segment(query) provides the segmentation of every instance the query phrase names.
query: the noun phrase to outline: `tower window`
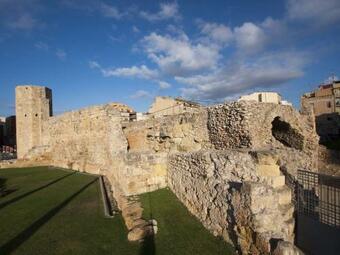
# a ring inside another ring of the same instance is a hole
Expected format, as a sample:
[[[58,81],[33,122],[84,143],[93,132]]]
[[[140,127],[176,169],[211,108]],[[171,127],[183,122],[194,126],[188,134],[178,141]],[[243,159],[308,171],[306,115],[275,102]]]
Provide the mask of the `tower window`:
[[[24,114],[24,117],[27,117],[27,114]]]
[[[331,108],[331,102],[328,101],[327,103],[327,107],[330,108]]]
[[[35,114],[36,118],[38,115],[39,114]]]

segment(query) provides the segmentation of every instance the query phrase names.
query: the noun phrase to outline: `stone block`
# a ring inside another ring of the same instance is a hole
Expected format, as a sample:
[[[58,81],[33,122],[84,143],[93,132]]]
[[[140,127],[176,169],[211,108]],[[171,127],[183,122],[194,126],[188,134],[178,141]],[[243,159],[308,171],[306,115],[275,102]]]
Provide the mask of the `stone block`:
[[[128,240],[131,241],[137,241],[141,240],[147,236],[148,235],[153,234],[153,227],[151,226],[145,226],[143,227],[137,227],[131,230],[128,234]]]
[[[290,204],[291,202],[292,195],[291,190],[289,187],[286,186],[282,187],[279,191],[278,189],[279,204],[282,205]]]
[[[278,188],[284,186],[285,184],[285,176],[281,175],[283,176],[270,176],[264,177],[264,181],[270,186],[274,188]]]
[[[145,130],[143,130],[139,131],[131,132],[126,135],[128,142],[130,151],[143,151],[147,149],[147,146],[145,146],[146,142],[146,135],[147,135]]]
[[[152,175],[155,176],[166,176],[167,172],[167,165],[165,164],[155,164],[153,167],[153,171]]]
[[[264,176],[280,176],[281,173],[280,170],[279,166],[275,164],[267,165],[263,164],[259,164],[258,166],[257,164],[257,171],[259,175]]]
[[[182,127],[182,125],[176,123],[173,128],[173,136],[176,138],[182,138],[184,137]]]
[[[280,205],[279,208],[280,212],[281,210],[282,219],[283,221],[287,221],[293,218],[294,214],[294,205],[290,204],[286,204],[284,205]]]
[[[255,153],[255,157],[256,157],[258,163],[264,165],[276,165],[278,161],[278,156],[274,153],[270,151],[259,151]]]

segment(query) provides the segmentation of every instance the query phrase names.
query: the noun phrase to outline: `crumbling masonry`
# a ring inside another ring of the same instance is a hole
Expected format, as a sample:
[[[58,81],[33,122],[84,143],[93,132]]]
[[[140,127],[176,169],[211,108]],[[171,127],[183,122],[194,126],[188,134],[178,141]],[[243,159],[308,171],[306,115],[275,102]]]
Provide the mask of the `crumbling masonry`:
[[[124,216],[129,232],[129,240],[138,240],[150,231],[150,225],[143,220],[139,202],[128,200],[131,196],[165,187],[169,187],[190,212],[198,218],[207,229],[233,243],[244,254],[268,254],[274,249],[278,240],[293,242],[294,236],[294,224],[291,186],[295,179],[297,169],[316,170],[318,141],[312,115],[302,115],[289,106],[266,103],[236,102],[199,108],[194,111],[159,117],[151,117],[146,120],[135,122],[122,121],[120,109],[114,104],[96,106],[52,117],[52,91],[44,87],[32,86],[17,86],[16,93],[18,156],[23,162],[32,162],[70,168],[91,173],[104,175],[111,184],[114,196]]]

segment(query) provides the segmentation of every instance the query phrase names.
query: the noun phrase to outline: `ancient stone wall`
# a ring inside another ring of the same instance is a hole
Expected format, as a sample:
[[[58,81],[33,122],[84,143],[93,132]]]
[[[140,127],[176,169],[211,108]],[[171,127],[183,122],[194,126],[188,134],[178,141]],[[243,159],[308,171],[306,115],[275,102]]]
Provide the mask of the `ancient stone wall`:
[[[149,114],[153,117],[157,118],[170,115],[176,115],[187,112],[195,112],[199,111],[200,105],[197,103],[192,102],[185,100],[177,98],[167,97],[156,97],[155,100],[148,111]]]
[[[42,125],[42,143],[32,148],[26,156],[27,159],[47,162],[52,165],[62,167],[83,171],[95,174],[101,174],[106,175],[110,182],[120,186],[121,191],[126,195],[134,195],[158,189],[166,186],[166,177],[167,153],[155,153],[151,151],[138,152],[134,151],[128,152],[128,144],[122,129],[120,113],[114,104],[109,104],[105,105],[91,107],[49,118]]]
[[[204,148],[210,147],[209,137],[207,127],[207,113],[206,109],[202,109],[196,113],[187,113],[171,116],[166,116],[162,118],[152,118],[147,120],[136,122],[131,122],[124,125],[123,129],[128,141],[129,151],[134,152],[152,152],[156,153],[161,152],[194,151]]]
[[[116,167],[120,169],[114,173],[121,175],[114,178],[121,180],[121,187],[125,194],[131,195],[138,194],[158,189],[162,187],[166,187],[167,165],[169,154],[179,152],[197,151],[203,148],[209,148],[210,145],[207,127],[207,111],[203,109],[196,113],[185,113],[173,116],[166,116],[162,118],[152,118],[143,121],[126,123],[123,124],[123,130],[128,142],[128,150],[127,154],[123,156],[123,162]]]
[[[120,110],[113,104],[91,107],[50,118],[51,96],[46,88],[27,87],[18,88],[17,97],[17,107],[21,120],[27,117],[24,110],[28,109],[30,127],[25,131],[26,122],[21,121],[19,125],[18,145],[24,149],[21,155],[28,159],[87,172],[105,175],[111,184],[119,206],[123,210],[129,230],[134,230],[142,211],[138,209],[138,217],[129,222],[131,217],[130,207],[140,207],[137,203],[132,206],[126,197],[154,190],[168,186],[191,212],[213,233],[233,242],[244,254],[268,254],[273,248],[270,244],[271,239],[293,240],[294,221],[292,217],[294,208],[291,204],[292,191],[284,183],[293,183],[297,168],[312,170],[316,169],[318,139],[315,129],[313,116],[300,114],[291,107],[276,104],[245,102],[237,102],[197,109],[191,112],[134,122],[123,122]],[[39,110],[38,116],[33,115]]]
[[[129,152],[129,153],[117,155],[113,160],[110,170],[105,172],[105,175],[114,183],[119,184],[121,192],[127,196],[135,195],[163,188],[167,186],[167,182],[166,178],[167,174],[167,153],[149,153]]]
[[[313,145],[317,142],[317,137],[313,123],[290,106],[267,103],[244,102],[240,101],[221,105],[212,106],[208,108],[208,114],[209,118],[208,123],[210,138],[216,149],[239,148],[250,148],[254,149],[273,148],[279,148],[285,146],[291,147],[302,150],[308,149],[308,143],[312,141]],[[273,134],[273,126],[280,121],[282,126],[278,125],[278,129],[282,128],[282,133],[286,133],[286,138],[279,134]]]
[[[210,141],[215,148],[219,150],[237,148],[248,148],[252,146],[251,140],[251,136],[250,132],[246,128],[246,103],[242,102],[234,102],[229,104],[224,104],[212,106],[208,108],[208,125]]]
[[[208,125],[210,141],[215,148],[219,150],[237,148],[246,148],[254,150],[279,150],[282,156],[281,163],[282,166],[289,164],[288,171],[295,176],[297,168],[304,166],[304,169],[316,170],[317,164],[318,137],[315,130],[313,116],[300,114],[294,108],[290,106],[266,103],[244,102],[234,102],[226,104],[208,107]],[[293,163],[290,161],[292,157],[300,160]]]
[[[319,149],[319,155],[318,160],[319,158],[318,165],[319,173],[336,176],[340,176],[340,151],[336,150],[326,149],[328,148],[320,144]]]
[[[183,153],[170,156],[168,170],[168,184],[171,189],[189,210],[193,214],[215,235],[223,236],[225,240],[232,241],[243,254],[269,254],[274,247],[270,246],[270,239],[277,239],[292,241],[294,237],[294,221],[293,216],[294,208],[291,202],[291,191],[285,184],[285,178],[280,172],[277,162],[277,157],[270,152],[253,152],[233,150],[221,151],[213,151],[209,150],[192,153]]]
[[[42,144],[42,128],[43,122],[47,120],[52,114],[52,94],[51,90],[45,87],[35,86],[16,86],[16,118],[17,140],[17,154],[18,158],[23,158],[27,152],[35,146],[38,146]]]
[[[168,185],[182,202],[186,205],[190,212],[197,216],[207,228],[214,232],[214,234],[228,236],[226,227],[228,226],[228,212],[231,201],[231,189],[240,185],[241,181],[258,181],[255,171],[255,166],[254,161],[249,153],[245,152],[231,151],[226,152],[218,151],[213,152],[209,151],[201,151],[194,153],[173,154],[169,159],[168,180]]]
[[[127,143],[122,131],[120,123],[120,114],[112,105],[104,105],[86,108],[78,111],[69,112],[58,116],[52,117],[45,121],[42,128],[43,138],[41,145],[32,150],[29,156],[33,157],[41,155],[55,164],[77,170],[86,171],[98,174],[101,169],[110,169],[111,167],[113,158],[119,153],[127,151]],[[42,147],[43,152],[39,151]]]

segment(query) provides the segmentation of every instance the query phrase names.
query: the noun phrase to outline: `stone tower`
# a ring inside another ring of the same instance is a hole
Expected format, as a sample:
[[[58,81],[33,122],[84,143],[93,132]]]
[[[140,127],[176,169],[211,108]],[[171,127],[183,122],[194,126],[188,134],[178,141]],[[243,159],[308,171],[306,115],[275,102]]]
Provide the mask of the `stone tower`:
[[[17,155],[19,159],[24,157],[27,152],[31,149],[36,146],[42,145],[42,126],[43,122],[49,118],[52,114],[52,90],[46,87],[38,86],[23,85],[16,87],[16,115]]]

